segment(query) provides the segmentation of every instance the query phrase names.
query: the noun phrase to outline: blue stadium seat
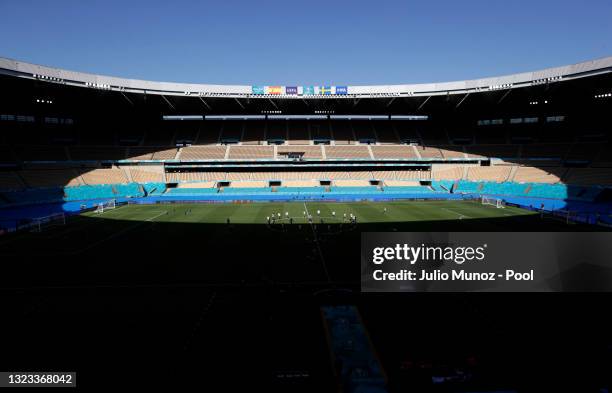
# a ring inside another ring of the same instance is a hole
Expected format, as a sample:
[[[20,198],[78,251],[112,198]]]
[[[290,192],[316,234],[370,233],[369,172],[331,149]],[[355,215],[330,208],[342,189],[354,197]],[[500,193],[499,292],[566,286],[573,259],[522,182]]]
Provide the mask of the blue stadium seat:
[[[566,185],[556,184],[544,184],[532,183],[528,193],[526,195],[528,196],[541,198],[562,199],[567,199],[568,196],[567,187]]]
[[[64,187],[65,201],[71,201],[97,199],[127,197],[140,197],[144,195],[138,183],[132,183],[128,184],[102,185],[87,185],[72,187]]]
[[[330,193],[341,194],[350,194],[371,193],[375,193],[382,191],[376,187],[378,186],[370,186],[354,187],[348,186],[346,187],[330,187]]]
[[[222,192],[225,194],[246,194],[244,195],[252,194],[256,194],[269,193],[273,190],[272,189],[271,187],[260,187],[256,188],[252,187],[236,188],[227,187],[229,188],[224,188]]]
[[[146,184],[142,184],[142,186],[147,195],[152,196],[159,195],[163,194],[166,190],[166,186],[165,183],[144,183]]]
[[[482,186],[479,192],[483,194],[504,195],[524,195],[528,187],[526,184],[514,183],[505,183],[485,182],[481,182]]]
[[[439,191],[450,192],[454,184],[454,181],[432,181],[431,184],[434,189],[434,190]]]
[[[164,196],[180,195],[187,196],[209,195],[218,193],[218,189],[211,187],[209,188],[178,188],[168,189]]]
[[[276,190],[277,193],[304,194],[316,194],[325,192],[325,187],[315,186],[317,187],[277,187]]]
[[[481,185],[481,183],[477,182],[464,181],[461,181],[457,182],[458,185],[454,192],[467,193],[480,193]]]
[[[391,187],[385,187],[384,190],[385,193],[418,193],[416,194],[423,193],[430,193],[434,192],[429,187],[423,186],[393,186]]]

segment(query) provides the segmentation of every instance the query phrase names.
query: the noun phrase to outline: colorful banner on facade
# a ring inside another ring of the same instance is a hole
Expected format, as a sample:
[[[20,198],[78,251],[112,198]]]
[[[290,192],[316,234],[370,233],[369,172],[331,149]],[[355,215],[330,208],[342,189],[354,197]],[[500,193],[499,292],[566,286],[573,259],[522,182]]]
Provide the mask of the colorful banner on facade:
[[[255,95],[325,95],[348,95],[348,86],[252,86],[252,94]]]
[[[315,87],[313,86],[304,86],[303,89],[303,95],[314,95],[315,93]]]

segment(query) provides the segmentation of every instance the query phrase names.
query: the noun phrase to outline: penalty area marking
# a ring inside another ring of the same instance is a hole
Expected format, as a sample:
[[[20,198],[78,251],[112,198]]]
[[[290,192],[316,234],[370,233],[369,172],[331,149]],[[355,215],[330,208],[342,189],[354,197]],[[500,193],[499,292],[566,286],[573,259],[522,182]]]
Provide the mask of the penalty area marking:
[[[470,217],[465,215],[449,209],[447,208],[441,208],[441,209],[457,215],[458,215],[460,220],[464,218],[470,218]]]
[[[155,216],[147,219],[144,221],[151,222],[161,216],[168,213],[168,211],[160,211],[162,212],[156,211],[151,212],[154,213],[160,213]]]
[[[87,227],[98,224],[99,222],[94,221],[90,221],[83,226],[77,225],[60,233],[49,237],[51,239],[59,238],[64,237],[68,234],[76,231],[80,231]],[[101,214],[107,214],[105,215],[111,214],[117,210],[122,207],[126,206],[128,205],[122,205],[120,206]],[[151,221],[155,219],[161,215],[161,214],[146,220],[144,221]],[[93,215],[89,215],[86,217],[98,217]],[[157,213],[160,211],[155,211],[152,213]],[[67,228],[71,225],[66,225]]]

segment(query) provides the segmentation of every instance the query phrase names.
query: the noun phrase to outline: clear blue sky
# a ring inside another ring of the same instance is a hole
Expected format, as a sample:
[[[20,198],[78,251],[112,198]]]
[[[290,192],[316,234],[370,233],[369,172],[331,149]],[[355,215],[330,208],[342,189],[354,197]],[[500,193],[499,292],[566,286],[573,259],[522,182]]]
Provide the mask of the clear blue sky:
[[[458,80],[540,69],[612,55],[612,0],[479,0],[425,1],[403,0],[394,1],[298,0],[135,1],[95,0],[0,0],[0,56],[80,71],[151,80],[228,84],[341,85],[411,83]]]

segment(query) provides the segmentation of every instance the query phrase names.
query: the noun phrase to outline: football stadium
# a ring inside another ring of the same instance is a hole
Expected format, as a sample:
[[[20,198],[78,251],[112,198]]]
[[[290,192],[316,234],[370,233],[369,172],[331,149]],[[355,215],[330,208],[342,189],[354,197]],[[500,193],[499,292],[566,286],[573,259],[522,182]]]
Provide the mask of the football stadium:
[[[64,378],[76,378],[79,389],[162,389],[168,391],[244,391],[315,392],[607,392],[612,382],[612,344],[607,323],[612,277],[609,260],[612,211],[612,56],[572,64],[474,79],[405,84],[279,85],[165,82],[89,72],[14,59],[0,56],[0,304],[4,310],[0,383],[35,384],[28,376],[54,373],[53,386],[74,386]],[[408,270],[385,270],[384,277],[397,277],[397,288],[371,286],[366,260],[372,234],[387,238],[380,245],[400,247],[400,235],[412,234],[417,245],[451,245],[466,255],[464,245],[496,250],[522,267],[513,280],[534,281],[522,287],[484,282],[496,276],[460,270],[457,281],[480,281],[470,287],[443,286],[447,257],[435,259],[425,282],[411,283]],[[461,237],[439,237],[440,232],[472,235],[470,242]],[[517,258],[553,264],[554,268],[531,265]]]
[[[154,222],[169,206],[208,203],[195,209],[214,222],[264,224],[274,208],[264,203],[289,203],[275,208],[295,218],[309,217],[317,224],[316,205],[321,202],[331,214],[334,203],[350,204],[338,210],[349,212],[352,201],[365,210],[354,216],[368,222],[448,220],[537,215],[567,223],[605,227],[611,223],[610,208],[611,165],[607,112],[611,96],[609,87],[612,57],[578,64],[495,78],[456,82],[389,86],[228,86],[162,83],[93,75],[0,59],[3,89],[2,142],[2,228],[5,233],[68,224],[73,217],[91,211],[99,220],[136,217]],[[436,201],[432,210],[407,208],[407,212],[419,210],[418,217],[376,213],[378,207],[403,201]],[[114,113],[110,119],[99,115],[98,108]],[[539,220],[538,225],[549,225],[549,220]],[[208,222],[196,214],[194,221]],[[227,217],[218,216],[228,207]]]
[[[388,335],[374,331],[392,323],[380,312],[406,303],[406,299],[359,298],[359,270],[349,266],[359,259],[359,233],[382,231],[607,231],[612,221],[612,152],[609,111],[612,94],[612,57],[578,64],[492,78],[457,82],[387,86],[228,86],[164,83],[88,74],[5,59],[0,60],[2,148],[0,180],[1,254],[4,262],[3,288],[14,291],[12,307],[31,309],[29,316],[4,326],[12,334],[25,331],[47,338],[62,337],[69,353],[117,351],[126,346],[143,355],[207,352],[197,365],[216,357],[215,375],[231,377],[235,372],[288,389],[358,385],[355,366],[371,386],[427,386],[428,378],[449,385],[502,387],[513,378],[500,372],[534,341],[500,343],[493,348],[439,345],[434,356],[417,342],[407,356],[405,344],[390,346],[413,322],[398,317]],[[500,326],[502,314],[488,308],[490,299],[428,298],[415,297],[408,300],[419,320],[436,321],[442,315],[471,315],[461,322],[466,336],[503,334],[514,327]],[[541,308],[563,307],[546,299],[532,299],[522,308],[537,321],[533,340],[540,339],[559,320],[550,312],[541,321]],[[94,302],[94,314],[55,316],[65,301],[82,312]],[[96,340],[69,342],[81,329],[93,332]],[[347,334],[357,354],[347,355],[341,345]],[[516,372],[526,379],[532,364],[525,361]],[[542,374],[558,372],[561,365],[537,367]],[[163,366],[136,357],[153,369],[177,366],[162,362]],[[367,319],[370,332],[360,331],[360,318]],[[495,301],[508,306],[518,300],[500,297]],[[272,360],[260,361],[258,353],[270,351]],[[47,312],[37,312],[34,303],[44,301]],[[52,360],[37,350],[41,366]],[[17,353],[23,344],[17,342],[6,351]],[[592,298],[579,309],[598,306]],[[416,330],[425,338],[440,333]],[[113,360],[126,367],[131,358]],[[155,339],[165,331],[172,339]],[[357,330],[342,333],[343,324]]]

